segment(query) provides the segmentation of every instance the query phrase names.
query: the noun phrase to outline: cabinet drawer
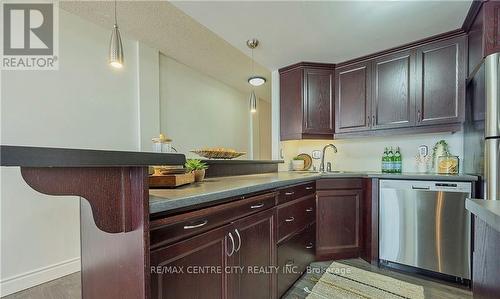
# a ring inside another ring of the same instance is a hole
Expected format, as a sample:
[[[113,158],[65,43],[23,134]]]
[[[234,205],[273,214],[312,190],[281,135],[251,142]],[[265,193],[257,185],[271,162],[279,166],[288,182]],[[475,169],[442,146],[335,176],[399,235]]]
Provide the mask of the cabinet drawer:
[[[316,189],[320,190],[343,189],[363,189],[363,179],[349,178],[337,178],[333,179],[321,179],[317,181],[316,185]]]
[[[277,192],[268,193],[207,208],[152,221],[150,225],[150,238],[151,248],[155,248],[159,246],[167,244],[192,236],[196,235],[248,215],[274,207],[276,200]]]
[[[279,204],[288,202],[308,195],[313,195],[315,192],[316,186],[315,182],[309,182],[309,183],[298,185],[293,186],[281,189],[279,192],[278,202]]]
[[[315,255],[315,225],[314,223],[297,234],[287,241],[281,244],[278,248],[278,264],[279,268],[278,275],[278,294],[280,298],[293,284],[302,274],[310,263],[314,261]]]
[[[278,228],[278,242],[283,240],[298,231],[304,228],[308,224],[312,223],[315,219],[316,211],[316,204],[314,195],[310,195],[303,198],[297,200],[290,203],[279,206],[277,210]]]

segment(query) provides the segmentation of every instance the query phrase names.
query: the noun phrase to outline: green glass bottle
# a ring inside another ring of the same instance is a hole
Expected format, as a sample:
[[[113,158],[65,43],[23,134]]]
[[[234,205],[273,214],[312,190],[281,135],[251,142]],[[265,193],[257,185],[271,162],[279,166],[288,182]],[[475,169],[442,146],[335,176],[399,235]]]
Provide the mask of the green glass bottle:
[[[382,173],[387,173],[388,171],[388,149],[389,148],[385,147],[384,152],[382,158]]]
[[[394,163],[395,173],[402,173],[402,156],[400,152],[400,148],[398,146],[394,155]]]
[[[394,153],[392,147],[390,147],[388,154],[387,172],[390,173],[394,173],[395,168],[394,165]]]

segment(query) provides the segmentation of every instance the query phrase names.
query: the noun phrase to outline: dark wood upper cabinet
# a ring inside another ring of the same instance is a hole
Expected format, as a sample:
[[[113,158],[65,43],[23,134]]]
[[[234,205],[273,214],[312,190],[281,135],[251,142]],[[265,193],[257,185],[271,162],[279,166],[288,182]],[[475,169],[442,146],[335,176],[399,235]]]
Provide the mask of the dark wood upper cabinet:
[[[308,68],[304,70],[304,101],[303,99],[304,110],[303,114],[304,120],[304,133],[309,134],[333,134],[333,93],[332,89],[333,77],[333,71],[329,69],[318,69]]]
[[[334,111],[333,102],[333,65],[323,64],[301,63],[280,70],[280,129],[281,140],[286,140],[309,139],[313,138],[332,139],[334,131],[333,124],[334,124],[333,115]]]
[[[415,52],[412,50],[384,56],[374,59],[373,64],[373,79],[372,122],[372,128],[379,129],[406,127],[414,125],[415,121],[415,92],[414,88],[415,56]]]
[[[351,190],[323,190],[317,191],[317,212],[316,227],[317,233],[316,250],[316,254],[319,259],[333,259],[358,257],[362,249],[361,233],[360,229],[361,221],[361,203],[363,199],[363,190],[359,189]]]
[[[417,49],[417,78],[416,82],[417,94],[417,126],[457,123],[464,121],[465,99],[466,63],[466,36],[459,37],[450,39],[423,46]]]
[[[348,66],[336,69],[335,74],[335,83],[336,87],[335,98],[335,117],[336,121],[335,128],[335,133],[342,133],[359,131],[363,131],[369,129],[371,121],[371,63],[367,62]]]
[[[236,281],[230,284],[234,289],[232,298],[276,298],[276,287],[275,276],[270,273],[262,273],[254,274],[247,271],[248,267],[267,267],[276,265],[276,237],[274,222],[274,209],[269,210],[241,219],[234,223],[234,231],[236,247],[238,249],[232,257],[231,264],[245,268],[244,273],[238,273],[232,278]]]

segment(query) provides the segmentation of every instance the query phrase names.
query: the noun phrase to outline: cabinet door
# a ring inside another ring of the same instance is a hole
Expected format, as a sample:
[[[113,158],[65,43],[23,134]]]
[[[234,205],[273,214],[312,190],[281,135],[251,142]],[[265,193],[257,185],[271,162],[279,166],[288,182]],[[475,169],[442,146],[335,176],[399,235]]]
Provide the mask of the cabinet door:
[[[231,258],[231,264],[242,267],[243,271],[237,275],[232,275],[231,284],[233,298],[262,298],[264,299],[276,297],[276,272],[266,273],[259,271],[276,265],[276,237],[274,222],[274,208],[266,211],[246,217],[234,223],[234,231],[236,247],[236,252]]]
[[[371,63],[362,63],[337,69],[335,73],[335,84],[336,88],[335,99],[335,133],[343,133],[368,130],[370,128],[371,118]]]
[[[465,36],[460,37],[434,43],[420,47],[417,52],[417,125],[448,124],[462,122],[464,118],[466,69],[465,40]]]
[[[379,129],[407,127],[414,125],[415,121],[415,94],[414,90],[415,86],[414,82],[415,74],[415,54],[410,51],[406,51],[381,57],[374,60],[373,67],[373,90],[372,113],[372,128]]]
[[[187,298],[191,299],[198,298],[202,299],[211,298],[216,299],[228,297],[226,293],[227,279],[224,269],[228,263],[228,254],[225,252],[231,252],[232,244],[227,235],[231,230],[232,226],[228,225],[171,245],[151,251],[151,266],[152,270],[151,279],[151,298]],[[204,273],[195,273],[199,270],[207,271]]]
[[[332,134],[332,139],[334,134],[333,125],[333,81],[333,71],[328,69],[319,69],[309,68],[304,70],[304,93],[303,112],[304,134]]]
[[[316,253],[318,258],[323,259],[328,259],[351,258],[358,257],[361,248],[360,231],[360,214],[361,210],[360,205],[362,198],[363,190],[326,190],[324,191],[317,191],[317,213],[316,228],[317,234]]]
[[[303,69],[297,69],[289,71],[280,74],[280,140],[285,140],[302,139],[303,116],[302,109],[303,100],[302,102],[303,94]]]

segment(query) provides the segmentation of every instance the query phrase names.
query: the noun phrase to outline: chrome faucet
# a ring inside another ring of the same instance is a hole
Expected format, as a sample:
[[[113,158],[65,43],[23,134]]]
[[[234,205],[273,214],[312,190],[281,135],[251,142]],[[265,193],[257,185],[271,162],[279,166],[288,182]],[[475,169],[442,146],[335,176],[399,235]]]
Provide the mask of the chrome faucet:
[[[331,144],[328,144],[323,148],[322,153],[321,162],[319,172],[325,172],[325,153],[326,149],[330,147],[334,150],[335,153],[337,153],[337,149],[335,145]],[[328,170],[331,171],[331,170],[332,169]]]

